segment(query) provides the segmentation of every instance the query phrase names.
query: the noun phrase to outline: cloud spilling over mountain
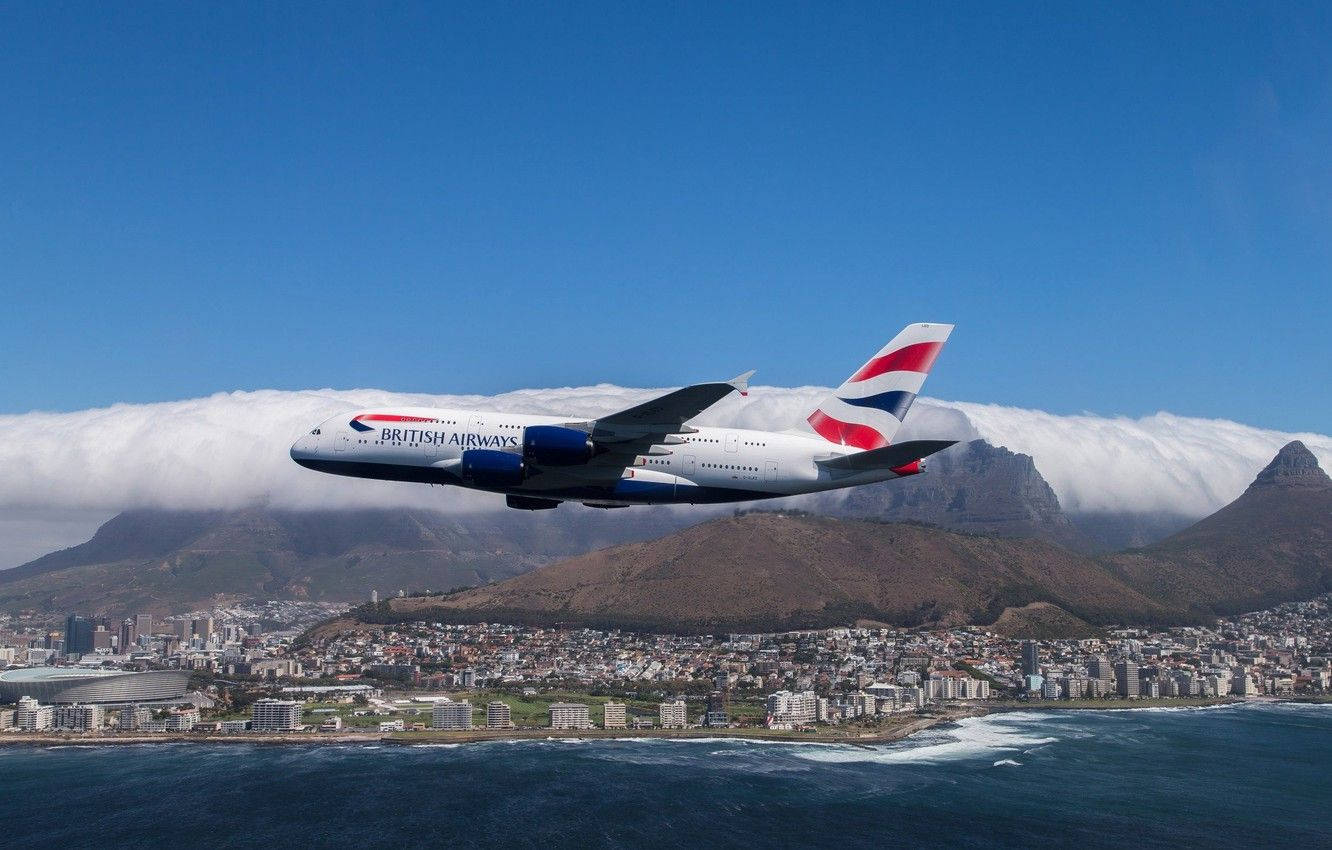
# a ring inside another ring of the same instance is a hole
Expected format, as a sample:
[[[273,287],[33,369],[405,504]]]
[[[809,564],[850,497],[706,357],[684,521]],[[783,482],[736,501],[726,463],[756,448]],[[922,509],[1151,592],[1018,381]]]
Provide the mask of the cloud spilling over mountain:
[[[327,417],[370,406],[423,405],[570,414],[590,418],[648,399],[661,390],[601,386],[515,391],[491,397],[406,394],[375,390],[293,392],[269,390],[227,393],[176,402],[119,405],[84,411],[0,416],[0,510],[118,510],[133,507],[224,509],[262,504],[293,508],[412,506],[471,511],[498,507],[496,497],[453,489],[342,479],[306,471],[289,461],[288,446],[299,435]],[[1301,439],[1324,464],[1332,463],[1332,438],[1323,435],[1282,433],[1222,420],[1195,419],[1165,413],[1139,418],[1059,415],[1010,407],[922,399],[913,407],[899,440],[927,437],[983,440],[1031,456],[1066,510],[1082,511],[1165,511],[1202,516],[1239,495],[1274,453],[1290,439]],[[731,396],[698,418],[701,424],[805,431],[804,417],[828,391],[822,387],[755,387],[747,397]]]

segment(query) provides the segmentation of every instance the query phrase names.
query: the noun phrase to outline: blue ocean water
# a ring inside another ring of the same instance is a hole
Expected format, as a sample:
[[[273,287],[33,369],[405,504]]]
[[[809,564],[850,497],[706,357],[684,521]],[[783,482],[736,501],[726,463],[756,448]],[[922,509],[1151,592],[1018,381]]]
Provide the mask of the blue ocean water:
[[[0,846],[20,848],[104,846],[189,847],[364,846],[368,847],[521,846],[631,847],[918,846],[978,847],[1075,846],[1332,846],[1332,706],[1260,704],[1203,709],[1019,712],[965,720],[891,745],[872,747],[707,740],[535,741],[413,747],[362,746],[162,745],[0,749]]]

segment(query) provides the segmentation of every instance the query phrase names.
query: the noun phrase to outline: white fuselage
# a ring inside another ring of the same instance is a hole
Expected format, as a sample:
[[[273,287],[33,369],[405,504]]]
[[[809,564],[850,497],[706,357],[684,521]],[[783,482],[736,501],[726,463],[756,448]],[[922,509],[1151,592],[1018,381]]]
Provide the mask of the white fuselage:
[[[581,502],[604,507],[641,504],[738,502],[848,487],[901,477],[887,468],[849,472],[826,469],[816,461],[855,452],[816,436],[725,428],[697,427],[672,438],[676,442],[652,446],[645,454],[597,457],[583,465],[544,468],[520,481],[497,484],[474,481],[463,474],[463,452],[478,449],[522,454],[525,427],[566,424],[579,418],[430,408],[395,408],[359,412],[331,418],[296,441],[290,455],[301,466],[329,473],[369,478],[462,486],[526,499]]]

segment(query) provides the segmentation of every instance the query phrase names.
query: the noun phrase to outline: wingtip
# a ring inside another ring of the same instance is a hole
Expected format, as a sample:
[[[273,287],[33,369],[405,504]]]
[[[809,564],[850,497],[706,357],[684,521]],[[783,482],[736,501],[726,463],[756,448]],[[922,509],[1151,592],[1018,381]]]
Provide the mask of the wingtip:
[[[744,395],[748,395],[748,383],[757,370],[749,370],[739,375],[727,382]]]

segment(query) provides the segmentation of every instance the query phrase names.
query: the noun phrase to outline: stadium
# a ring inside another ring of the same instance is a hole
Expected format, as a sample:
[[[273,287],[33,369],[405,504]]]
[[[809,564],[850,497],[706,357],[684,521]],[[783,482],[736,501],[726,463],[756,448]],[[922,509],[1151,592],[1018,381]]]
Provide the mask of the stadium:
[[[189,672],[180,670],[163,670],[143,672],[53,667],[15,669],[0,673],[0,703],[16,703],[21,697],[29,696],[44,704],[92,703],[105,704],[150,702],[180,699],[186,692]]]

